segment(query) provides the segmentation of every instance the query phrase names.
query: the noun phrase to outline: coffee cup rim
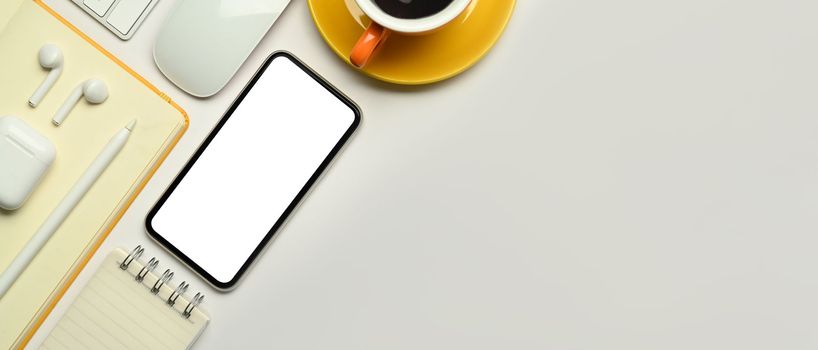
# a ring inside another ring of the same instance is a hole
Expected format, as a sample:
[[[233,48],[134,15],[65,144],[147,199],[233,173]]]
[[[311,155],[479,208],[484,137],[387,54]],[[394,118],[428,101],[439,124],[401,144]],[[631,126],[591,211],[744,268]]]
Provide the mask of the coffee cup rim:
[[[467,7],[471,0],[454,0],[445,8],[441,11],[431,16],[414,19],[408,19],[398,18],[390,15],[385,12],[376,5],[373,0],[355,0],[362,11],[372,20],[385,27],[394,31],[406,33],[421,33],[436,29],[450,22],[464,11]]]

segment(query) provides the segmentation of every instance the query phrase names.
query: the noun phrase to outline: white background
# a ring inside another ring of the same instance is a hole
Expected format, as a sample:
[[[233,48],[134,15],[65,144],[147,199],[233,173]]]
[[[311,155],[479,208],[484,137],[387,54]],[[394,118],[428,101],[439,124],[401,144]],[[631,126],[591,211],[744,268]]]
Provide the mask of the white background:
[[[818,344],[818,105],[818,2],[811,0],[628,0],[520,0],[506,32],[492,52],[474,68],[447,82],[413,89],[376,82],[347,67],[328,49],[315,29],[304,1],[295,0],[232,82],[218,96],[204,101],[186,96],[163,78],[151,61],[151,41],[174,1],[162,0],[131,42],[121,42],[69,1],[50,0],[58,11],[178,101],[191,115],[191,128],[129,211],[31,344],[38,344],[111,248],[143,244],[167,266],[176,267],[177,276],[208,292],[203,306],[214,318],[195,348],[378,349],[458,348],[599,349],[814,349]],[[277,49],[289,49],[350,96],[364,111],[363,124],[344,152],[237,289],[224,295],[209,288],[148,238],[141,225],[146,213],[266,55]]]

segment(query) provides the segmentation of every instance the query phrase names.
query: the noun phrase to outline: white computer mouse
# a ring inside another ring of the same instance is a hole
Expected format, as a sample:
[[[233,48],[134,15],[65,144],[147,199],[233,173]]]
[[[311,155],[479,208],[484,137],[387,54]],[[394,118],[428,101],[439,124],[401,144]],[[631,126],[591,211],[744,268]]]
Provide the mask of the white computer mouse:
[[[287,5],[290,0],[181,0],[165,21],[160,30],[154,46],[154,59],[161,72],[178,87],[190,94],[199,97],[206,97],[214,95],[224,87],[251,53]]]

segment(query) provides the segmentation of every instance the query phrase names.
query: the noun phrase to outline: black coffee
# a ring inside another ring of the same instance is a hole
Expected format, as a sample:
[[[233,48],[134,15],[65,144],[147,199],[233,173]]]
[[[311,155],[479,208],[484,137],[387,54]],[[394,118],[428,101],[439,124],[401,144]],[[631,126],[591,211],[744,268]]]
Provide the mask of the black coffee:
[[[454,0],[374,0],[377,6],[381,8],[386,13],[394,17],[406,19],[416,19],[431,16],[445,9]]]

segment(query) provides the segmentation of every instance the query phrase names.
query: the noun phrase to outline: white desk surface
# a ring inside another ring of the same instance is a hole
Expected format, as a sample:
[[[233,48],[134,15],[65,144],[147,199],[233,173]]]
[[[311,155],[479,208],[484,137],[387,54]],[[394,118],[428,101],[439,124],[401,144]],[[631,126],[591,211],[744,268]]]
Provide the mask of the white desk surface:
[[[191,128],[30,344],[38,345],[105,256],[115,246],[147,245],[147,256],[155,255],[195,287],[207,291],[204,307],[214,319],[195,348],[346,349],[701,349],[814,349],[818,344],[818,102],[818,2],[810,0],[568,1],[520,0],[504,37],[481,63],[457,78],[428,87],[408,88],[376,82],[345,66],[324,43],[312,23],[305,1],[294,1],[231,83],[213,99],[190,98],[164,79],[151,60],[152,39],[174,2],[162,0],[131,42],[121,42],[69,1],[49,0],[59,12],[179,102],[191,115]],[[344,152],[237,289],[225,294],[211,289],[145,235],[142,220],[155,201],[264,58],[277,48],[292,51],[361,105],[365,121]]]

